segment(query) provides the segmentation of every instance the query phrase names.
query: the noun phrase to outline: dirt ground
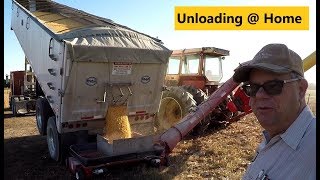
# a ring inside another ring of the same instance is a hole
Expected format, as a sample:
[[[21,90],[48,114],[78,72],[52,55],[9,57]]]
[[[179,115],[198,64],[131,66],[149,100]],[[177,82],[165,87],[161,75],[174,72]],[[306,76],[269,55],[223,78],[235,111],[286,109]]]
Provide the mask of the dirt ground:
[[[254,116],[250,114],[239,121],[221,129],[212,129],[207,132],[202,137],[189,136],[179,143],[169,157],[169,167],[153,168],[142,165],[138,166],[124,167],[112,169],[106,174],[94,179],[222,179],[226,180],[241,179],[244,172],[254,155],[254,151],[261,139],[260,133],[261,129]],[[4,113],[4,179],[73,179],[65,166],[57,163],[50,159],[47,147],[45,136],[40,136],[36,128],[35,118],[34,114],[17,117],[12,117],[10,109],[6,109]],[[310,102],[315,109],[315,100]]]
[[[129,178],[138,179],[192,179],[196,178],[205,179],[239,179],[253,156],[254,150],[260,140],[259,131],[260,129],[254,118],[246,118],[223,129],[217,130],[212,130],[201,137],[189,136],[177,146],[169,157],[169,166],[159,169],[148,167],[142,165],[135,167],[126,167],[111,170],[109,174],[97,178],[102,179],[125,179]],[[57,163],[50,159],[48,151],[45,137],[38,134],[36,127],[34,114],[18,117],[11,117],[11,111],[5,111],[4,128],[4,145],[5,179],[72,179],[66,167]]]

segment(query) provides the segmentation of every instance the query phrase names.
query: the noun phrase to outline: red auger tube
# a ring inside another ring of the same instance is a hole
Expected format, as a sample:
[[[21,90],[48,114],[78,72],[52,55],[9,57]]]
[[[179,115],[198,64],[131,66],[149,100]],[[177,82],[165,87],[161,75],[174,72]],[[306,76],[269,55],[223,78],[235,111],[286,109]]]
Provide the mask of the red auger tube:
[[[183,137],[189,133],[196,125],[223,101],[226,97],[228,95],[240,84],[235,82],[234,82],[232,78],[231,78],[227,81],[210,96],[207,101],[204,102],[198,106],[195,112],[190,113],[181,120],[181,122],[172,127],[156,138],[159,138],[155,140],[155,141],[157,145],[165,146],[166,152],[164,153],[168,154],[172,151],[177,144],[181,141]]]

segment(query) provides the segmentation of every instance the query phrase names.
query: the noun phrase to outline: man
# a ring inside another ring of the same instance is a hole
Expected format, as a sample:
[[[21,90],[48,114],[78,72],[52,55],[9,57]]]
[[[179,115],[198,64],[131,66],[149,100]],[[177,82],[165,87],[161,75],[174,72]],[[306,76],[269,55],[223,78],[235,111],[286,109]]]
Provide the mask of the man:
[[[252,179],[291,180],[307,180],[316,178],[316,119],[306,104],[305,95],[308,84],[304,77],[303,65],[301,57],[296,53],[283,44],[268,44],[259,51],[252,60],[242,64],[236,69],[232,79],[237,82],[243,82],[243,89],[250,98],[250,105],[261,126],[265,129],[263,132],[263,141],[258,148],[256,156],[252,161],[243,177],[246,180]]]

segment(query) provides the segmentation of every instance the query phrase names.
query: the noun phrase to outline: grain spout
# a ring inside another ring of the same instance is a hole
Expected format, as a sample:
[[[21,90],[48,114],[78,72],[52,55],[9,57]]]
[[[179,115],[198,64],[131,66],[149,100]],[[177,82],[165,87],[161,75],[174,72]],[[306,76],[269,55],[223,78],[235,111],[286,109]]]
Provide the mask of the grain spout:
[[[104,136],[111,144],[114,140],[118,139],[131,138],[131,129],[127,114],[127,106],[109,106],[108,108],[106,117],[105,122],[105,127],[104,132],[105,132]]]

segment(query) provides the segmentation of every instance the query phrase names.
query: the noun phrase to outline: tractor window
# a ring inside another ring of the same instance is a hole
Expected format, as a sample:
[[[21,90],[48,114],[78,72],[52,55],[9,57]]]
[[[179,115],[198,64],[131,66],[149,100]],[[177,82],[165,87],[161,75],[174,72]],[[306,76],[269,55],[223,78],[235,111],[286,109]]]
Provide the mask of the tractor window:
[[[219,57],[214,57],[206,56],[205,65],[205,75],[209,81],[214,81],[219,82],[221,80],[222,76],[222,65],[221,58]]]
[[[183,61],[182,70],[182,74],[198,74],[199,64],[199,55],[186,55],[185,58],[186,56],[184,63]]]
[[[179,74],[179,69],[180,59],[177,57],[170,57],[168,66],[167,70],[167,74]]]

